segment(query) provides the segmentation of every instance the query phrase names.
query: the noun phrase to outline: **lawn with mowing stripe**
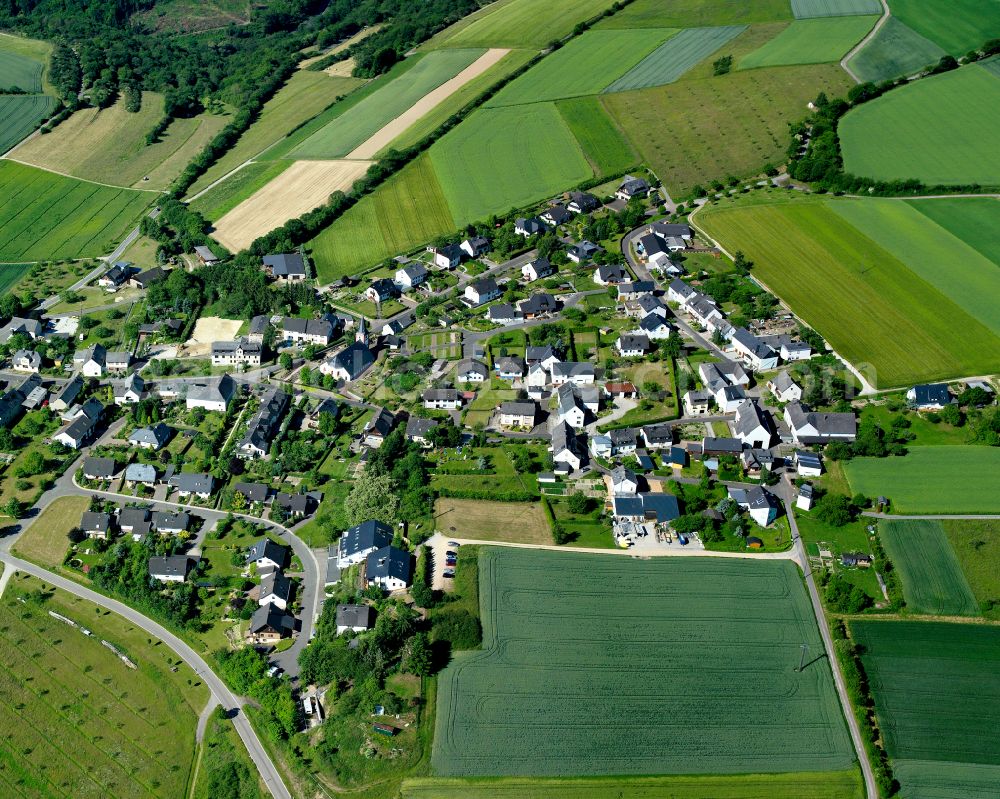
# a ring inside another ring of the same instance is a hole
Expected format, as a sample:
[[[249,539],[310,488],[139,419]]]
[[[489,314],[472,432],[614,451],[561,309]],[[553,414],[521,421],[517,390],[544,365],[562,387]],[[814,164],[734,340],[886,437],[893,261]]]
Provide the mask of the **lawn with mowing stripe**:
[[[704,28],[687,28],[668,40],[629,71],[607,87],[604,92],[615,92],[639,89],[672,83],[677,80],[689,70],[734,38],[746,30],[746,26],[724,26]]]
[[[937,62],[946,52],[933,42],[917,33],[892,15],[883,25],[876,34],[848,63],[850,67],[862,81],[878,82],[900,76],[912,75]]]
[[[575,778],[556,779],[526,778],[478,779],[420,778],[403,781],[402,799],[665,799],[703,799],[708,796],[714,799],[862,799],[863,793],[857,774],[851,771],[759,775]]]
[[[856,229],[893,254],[911,270],[1000,336],[1000,314],[997,304],[1000,293],[1000,262],[994,262],[917,210],[932,204],[934,200],[923,201],[918,207],[897,200],[872,198],[861,200],[846,200],[830,203],[829,207]],[[961,216],[960,200],[950,200],[954,219]],[[1000,211],[1000,204],[995,200],[984,200],[992,205],[995,221]],[[983,234],[996,237],[998,228],[990,224]]]
[[[42,120],[49,115],[55,105],[55,99],[46,95],[37,94],[33,95],[0,95],[0,153],[6,152],[35,129]]]
[[[887,496],[892,504],[893,512],[905,514],[1000,514],[1000,449],[984,446],[947,445],[949,446],[912,447],[905,456],[884,458],[856,458],[845,464],[845,471],[853,493],[861,493],[867,496]]]
[[[554,40],[564,38],[579,23],[601,14],[612,5],[612,0],[498,0],[471,14],[434,37],[428,47],[484,47],[541,48]]]
[[[846,770],[853,767],[854,756],[827,662],[817,657],[801,672],[796,671],[802,643],[821,653],[823,644],[798,570],[791,562],[732,561],[710,558],[655,558],[644,561],[620,556],[484,547],[479,550],[479,592],[484,651],[459,653],[439,676],[438,704],[431,767],[438,776],[506,776],[561,777],[660,774],[716,774]],[[747,720],[754,724],[753,746],[747,744]]]
[[[883,11],[880,0],[791,0],[792,12],[797,19],[823,17],[854,15],[881,15]]]
[[[588,96],[559,101],[556,106],[574,136],[582,148],[587,159],[598,174],[616,174],[624,171],[639,163],[640,158],[622,132],[604,109],[601,99],[595,96]]]
[[[797,19],[776,37],[759,49],[740,60],[737,69],[748,69],[766,66],[776,66],[836,62],[870,31],[878,18],[873,16],[844,16],[840,17],[824,17],[812,19]]]
[[[918,613],[953,616],[979,616],[979,606],[963,573],[959,561],[946,536],[941,522],[934,520],[897,520],[879,520],[879,537],[891,562],[902,578],[904,596],[908,610]]]
[[[325,159],[345,156],[376,132],[412,106],[429,92],[456,75],[482,55],[484,51],[479,49],[450,49],[414,57],[420,59],[406,74],[404,79],[398,78],[383,85],[381,89],[370,94],[325,126],[314,133],[289,153],[289,157],[296,159]]]
[[[729,250],[742,249],[755,263],[754,274],[789,304],[792,310],[823,335],[837,352],[854,364],[870,365],[870,380],[883,389],[924,380],[995,373],[1000,367],[1000,338],[907,268],[903,262],[849,225],[829,205],[835,201],[795,200],[787,201],[706,210],[698,215],[695,222]]]
[[[1000,4],[994,0],[888,0],[893,15],[919,34],[936,43],[946,51],[956,57],[964,55],[971,49],[979,47],[989,39],[1000,37]]]
[[[328,282],[346,275],[351,275],[444,234],[452,232],[456,226],[429,157],[425,154],[417,158],[351,208],[307,245],[311,249],[320,282]]]
[[[601,99],[619,126],[674,196],[682,196],[698,184],[733,175],[753,174],[768,164],[780,164],[784,160],[788,142],[788,123],[800,119],[804,108],[821,90],[831,97],[843,96],[852,82],[838,65],[819,65],[753,70],[712,77],[710,68],[702,78],[702,68],[711,64],[705,61],[683,79],[667,86],[605,95]],[[756,31],[756,25],[724,49],[728,52]]]
[[[653,28],[640,30],[591,30],[573,39],[566,45],[544,59],[526,73],[502,89],[488,104],[492,106],[514,105],[547,100],[552,100],[598,93],[619,77],[625,74],[663,43],[679,32],[674,28]]]
[[[901,784],[900,796],[912,797],[985,799],[996,795],[996,788],[1000,781],[1000,728],[996,723],[1000,709],[1000,691],[996,691],[996,675],[1000,665],[1000,627],[958,623],[860,620],[849,622],[852,636],[862,649],[861,659],[873,694],[879,726],[895,775]]]
[[[567,125],[553,103],[538,103],[533,105],[480,109],[435,144],[430,151],[431,160],[456,223],[461,224],[483,219],[492,214],[522,206],[571,187],[593,176],[593,171]]]
[[[734,2],[730,0],[651,0],[634,0],[612,16],[603,19],[594,27],[607,28],[676,27],[681,28],[735,25],[786,20],[792,17],[788,0],[755,0],[751,2]]]
[[[97,256],[111,251],[155,197],[154,193],[107,187],[70,178],[10,161],[0,161],[0,261],[28,261]]]
[[[293,162],[283,160],[253,162],[243,167],[190,203],[191,208],[198,211],[210,221],[216,221],[249,197],[291,166]]]
[[[950,72],[913,82],[849,111],[840,122],[839,131],[846,172],[882,180],[918,179],[927,184],[967,184],[1000,185],[1000,79],[979,65],[972,64]]]

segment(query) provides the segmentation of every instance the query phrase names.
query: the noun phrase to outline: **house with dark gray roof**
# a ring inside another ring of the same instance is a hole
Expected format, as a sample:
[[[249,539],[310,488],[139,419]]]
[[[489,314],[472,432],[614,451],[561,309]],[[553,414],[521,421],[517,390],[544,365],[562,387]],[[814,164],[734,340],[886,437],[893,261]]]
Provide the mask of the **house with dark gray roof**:
[[[853,413],[825,413],[812,411],[804,404],[795,401],[784,408],[784,419],[791,432],[794,443],[800,445],[823,444],[833,441],[851,442],[855,439],[857,432],[857,420]]]
[[[947,384],[941,383],[939,384],[926,384],[914,386],[906,392],[906,397],[909,405],[919,411],[940,411],[946,406],[955,402]]]
[[[418,262],[414,262],[398,269],[394,276],[394,283],[400,291],[406,291],[411,290],[424,283],[428,280],[429,273],[425,266]]]
[[[130,444],[143,449],[148,449],[156,451],[160,450],[169,440],[172,434],[171,428],[163,422],[159,422],[151,426],[139,428],[137,428],[128,438]]]
[[[292,634],[295,628],[295,619],[273,603],[269,603],[258,608],[251,617],[247,637],[249,642],[256,644],[273,644]]]
[[[179,535],[187,531],[191,523],[191,518],[188,513],[180,512],[153,511],[150,518],[152,529],[162,535]]]
[[[616,198],[627,201],[635,197],[646,197],[650,190],[650,186],[644,178],[637,178],[631,175],[626,175],[622,180],[616,192]]]
[[[526,238],[536,235],[544,234],[547,230],[546,226],[541,220],[535,217],[529,218],[517,218],[515,221],[515,233]]]
[[[530,429],[534,427],[537,413],[537,404],[533,401],[506,401],[500,404],[498,415],[498,420],[501,427]]]
[[[348,631],[357,632],[362,632],[372,629],[375,624],[377,614],[374,608],[368,605],[358,604],[343,604],[336,607],[336,630],[338,635]]]
[[[281,330],[283,339],[291,343],[300,344],[315,344],[321,346],[329,346],[340,326],[340,319],[329,315],[316,319],[303,319],[291,317],[283,317],[281,321]]]
[[[556,299],[553,295],[546,293],[537,293],[518,303],[518,309],[525,319],[532,319],[550,315],[558,310],[558,303]]]
[[[393,538],[393,531],[389,525],[377,520],[368,520],[349,529],[343,533],[340,539],[338,555],[338,566],[342,569],[365,560],[370,553],[388,546]]]
[[[745,399],[736,409],[736,417],[732,424],[734,436],[747,446],[758,449],[765,449],[770,447],[776,435],[776,429],[769,413],[764,409],[753,399]]]
[[[117,470],[117,466],[114,458],[94,457],[89,457],[84,459],[82,467],[82,472],[84,477],[89,480],[109,480],[113,477]]]
[[[578,470],[583,463],[585,453],[581,449],[575,431],[564,422],[558,422],[553,426],[551,434],[551,450],[556,472],[564,474]]]
[[[260,483],[256,483],[238,482],[233,485],[233,491],[244,496],[247,502],[251,504],[258,503],[265,503],[268,497],[270,490],[267,485]]]
[[[364,578],[366,586],[375,585],[387,591],[403,590],[410,585],[412,570],[412,557],[408,552],[389,545],[368,554],[365,560]]]
[[[415,442],[423,446],[430,446],[430,441],[428,437],[431,431],[438,427],[439,423],[437,420],[412,416],[408,419],[405,431],[405,436],[407,440]]]
[[[395,415],[384,407],[379,407],[366,425],[363,432],[365,444],[370,447],[377,448],[381,446],[385,439],[392,431],[396,423],[396,419]]]
[[[270,603],[285,611],[290,602],[293,590],[293,584],[280,570],[276,569],[263,576],[260,583],[258,594],[258,604],[262,606]]]
[[[174,488],[181,497],[188,497],[193,495],[203,499],[209,498],[214,490],[214,478],[211,474],[203,473],[180,473],[169,477],[169,485]]]
[[[262,262],[267,273],[273,278],[293,282],[304,281],[307,275],[304,259],[299,252],[267,255],[263,257]]]
[[[42,336],[43,332],[43,325],[39,320],[30,318],[18,317],[12,317],[0,330],[0,344],[6,344],[13,335],[21,333],[26,335],[33,340]]]
[[[290,518],[302,518],[310,513],[322,496],[318,493],[308,493],[304,494],[300,493],[295,494],[283,492],[278,492],[273,501],[273,505],[284,510]]]
[[[463,401],[461,394],[455,389],[446,388],[440,389],[432,389],[434,388],[423,391],[422,398],[423,407],[427,409],[452,410],[458,409],[462,407]]]
[[[267,569],[282,569],[288,558],[288,548],[278,544],[267,538],[262,538],[254,543],[248,551],[246,563],[255,565],[259,571]]]
[[[565,205],[558,203],[548,208],[540,214],[540,219],[548,225],[555,227],[564,224],[573,218],[573,213],[569,211]]]
[[[261,399],[259,409],[250,422],[245,436],[237,445],[237,453],[239,457],[252,459],[265,457],[269,451],[272,440],[279,430],[282,419],[290,404],[290,396],[278,388],[268,389]]]
[[[488,379],[489,373],[488,367],[479,361],[472,359],[465,359],[458,362],[456,369],[456,381],[466,383],[480,383],[484,382]]]
[[[523,320],[523,316],[511,303],[496,303],[487,309],[486,320],[492,323],[505,326],[518,323]]]
[[[148,572],[151,577],[162,582],[184,582],[192,566],[191,558],[181,555],[155,556],[149,558],[148,565]]]
[[[594,271],[594,282],[602,286],[615,285],[623,283],[628,280],[628,275],[622,266],[618,264],[602,264]]]
[[[82,514],[80,528],[83,533],[92,538],[105,539],[109,537],[111,530],[111,517],[108,513],[87,511]]]
[[[748,489],[733,487],[728,487],[729,497],[743,510],[747,511],[753,520],[762,527],[766,527],[777,518],[779,503],[776,497],[768,491],[759,486],[754,486]]]

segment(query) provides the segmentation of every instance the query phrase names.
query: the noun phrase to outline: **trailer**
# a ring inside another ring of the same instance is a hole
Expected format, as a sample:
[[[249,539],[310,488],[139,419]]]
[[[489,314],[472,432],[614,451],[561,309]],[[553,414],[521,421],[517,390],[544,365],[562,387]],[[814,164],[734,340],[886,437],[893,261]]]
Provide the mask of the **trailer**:
[[[380,722],[375,722],[372,726],[374,732],[390,737],[394,736],[397,730],[394,726]]]

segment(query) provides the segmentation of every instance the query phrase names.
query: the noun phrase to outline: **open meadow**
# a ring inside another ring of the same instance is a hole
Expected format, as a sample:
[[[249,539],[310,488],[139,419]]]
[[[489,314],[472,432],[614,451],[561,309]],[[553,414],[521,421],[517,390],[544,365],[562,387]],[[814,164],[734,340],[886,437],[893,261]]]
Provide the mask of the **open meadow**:
[[[944,531],[961,565],[962,570],[978,603],[983,616],[995,620],[1000,619],[1000,519],[959,520],[950,518],[941,522]]]
[[[877,20],[877,16],[830,16],[807,19],[797,19],[777,36],[759,49],[740,60],[738,69],[749,69],[758,67],[821,63],[838,61],[871,30]]]
[[[884,458],[856,458],[845,464],[845,471],[853,492],[873,496],[886,496],[891,501],[893,512],[907,514],[953,514],[1000,513],[1000,492],[997,485],[1000,472],[1000,450],[994,447],[953,445],[948,446],[911,447],[905,456]]]
[[[822,653],[818,629],[797,569],[790,563],[661,558],[644,561],[603,555],[482,548],[478,556],[483,652],[460,653],[440,676],[432,768],[438,776],[560,776],[844,771],[853,767],[854,757],[827,663],[820,656],[796,673],[802,642]],[[753,746],[747,746],[747,723],[751,718],[755,731]]]
[[[517,543],[551,545],[553,541],[549,524],[539,503],[516,503],[444,498],[438,498],[435,503],[435,527],[447,536],[455,536],[464,539],[506,541]]]
[[[4,159],[0,164],[0,262],[17,262],[99,256],[111,251],[154,199],[154,193],[107,187],[66,177]]]
[[[1000,337],[910,269],[902,260],[850,225],[833,208],[839,201],[798,200],[704,209],[696,218],[698,226],[730,250],[741,249],[755,263],[754,274],[789,305],[795,313],[824,336],[838,353],[854,364],[870,364],[873,381],[881,388],[910,384],[919,380],[992,373],[1000,367]],[[836,285],[837,291],[825,290]]]
[[[879,537],[891,562],[902,578],[903,590],[907,608],[916,613],[953,616],[979,616],[979,606],[963,573],[959,561],[946,536],[941,522],[936,520],[907,520],[897,519],[879,521]]]
[[[18,574],[9,582],[0,605],[0,714],[5,732],[0,780],[5,796],[72,796],[80,799],[114,797],[175,797],[187,794],[196,749],[195,730],[197,718],[208,698],[208,692],[192,671],[169,650],[124,620],[81,599],[49,589],[40,581]],[[106,639],[138,666],[132,670],[101,642]],[[49,614],[57,613],[77,623],[75,627]],[[83,634],[82,626],[94,634]]]
[[[431,39],[427,47],[489,47],[540,48],[569,34],[578,23],[599,15],[612,5],[612,0],[498,0],[469,15]]]
[[[996,689],[996,676],[1000,663],[1000,627],[936,622],[860,621],[850,622],[851,633],[862,650],[861,658],[874,699],[880,730],[896,778],[901,784],[901,796],[940,799],[956,797],[984,798],[995,795],[1000,779],[1000,727],[995,723],[1000,711],[1000,693]]]
[[[59,569],[71,545],[67,536],[72,529],[79,526],[82,514],[89,509],[89,498],[82,496],[69,496],[56,498],[27,528],[17,541],[14,550],[18,556],[49,569]]]
[[[5,153],[35,129],[41,121],[51,113],[56,103],[47,80],[47,64],[52,47],[50,43],[0,33],[0,90],[19,89],[26,94],[0,94],[0,154]]]
[[[926,184],[967,184],[1000,185],[1000,150],[996,133],[1000,126],[1000,77],[979,64],[972,64],[953,71],[923,79],[899,88],[849,111],[841,120],[838,127],[846,172],[861,176],[884,180],[918,179]]]

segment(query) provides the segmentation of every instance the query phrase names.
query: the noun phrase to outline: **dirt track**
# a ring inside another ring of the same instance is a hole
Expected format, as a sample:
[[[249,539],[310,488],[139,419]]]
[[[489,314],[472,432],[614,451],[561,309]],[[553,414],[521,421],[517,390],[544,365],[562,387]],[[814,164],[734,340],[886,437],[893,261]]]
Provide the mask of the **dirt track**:
[[[370,165],[370,161],[297,161],[258,191],[226,214],[215,225],[214,237],[232,252],[241,251],[256,239],[288,221],[324,204],[335,190],[348,190],[354,182],[366,172]]]
[[[508,53],[508,49],[495,48],[488,51],[453,78],[442,84],[427,94],[402,114],[378,131],[347,155],[347,159],[371,159],[417,121],[471,80],[480,75],[495,64]]]

